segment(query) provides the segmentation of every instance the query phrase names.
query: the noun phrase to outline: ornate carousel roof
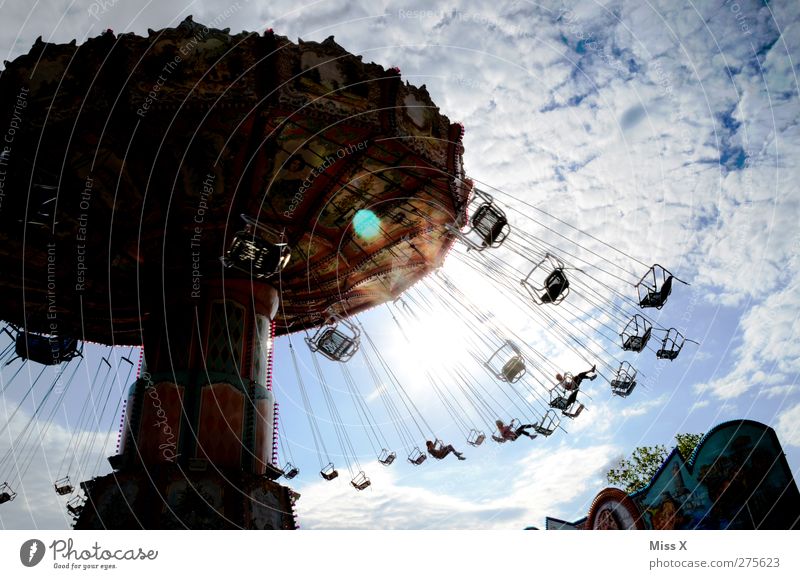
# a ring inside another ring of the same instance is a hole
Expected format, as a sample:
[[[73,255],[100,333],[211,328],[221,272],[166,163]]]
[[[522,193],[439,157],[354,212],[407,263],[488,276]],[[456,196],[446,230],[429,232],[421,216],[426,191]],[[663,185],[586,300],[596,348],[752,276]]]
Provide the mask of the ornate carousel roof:
[[[269,30],[265,34],[209,29],[188,19],[175,28],[149,32],[148,37],[108,32],[81,45],[37,42],[29,53],[7,64],[0,75],[0,214],[0,299],[4,305],[0,317],[34,331],[67,335],[107,343],[141,343],[140,329],[164,293],[178,300],[201,299],[203,286],[230,278],[251,279],[255,293],[263,282],[240,269],[226,268],[221,260],[249,219],[269,242],[287,243],[292,253],[283,271],[266,282],[280,288],[282,301],[277,317],[277,333],[315,326],[331,313],[348,315],[394,298],[441,263],[453,240],[445,225],[462,223],[471,185],[462,171],[462,127],[441,115],[425,90],[402,82],[398,70],[365,63],[329,39],[322,42],[291,42]]]

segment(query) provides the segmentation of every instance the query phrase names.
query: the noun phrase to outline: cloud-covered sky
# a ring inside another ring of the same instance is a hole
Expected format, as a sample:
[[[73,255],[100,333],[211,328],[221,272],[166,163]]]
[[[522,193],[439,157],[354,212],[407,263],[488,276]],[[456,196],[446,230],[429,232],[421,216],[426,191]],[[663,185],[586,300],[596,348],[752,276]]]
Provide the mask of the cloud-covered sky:
[[[612,460],[641,444],[669,444],[675,432],[701,432],[726,419],[753,418],[776,427],[794,473],[800,464],[798,373],[800,366],[800,271],[799,194],[800,115],[797,68],[800,57],[800,13],[792,0],[759,2],[753,0],[560,2],[496,1],[319,0],[315,2],[203,0],[189,3],[98,0],[30,2],[0,1],[0,51],[9,60],[27,51],[37,36],[54,42],[79,41],[106,30],[144,32],[179,23],[186,15],[235,31],[272,29],[288,38],[320,41],[332,34],[345,49],[388,67],[399,66],[406,81],[426,87],[443,113],[465,125],[465,166],[472,179],[503,191],[495,196],[506,205],[513,226],[583,257],[595,252],[637,276],[645,273],[638,262],[664,264],[692,285],[678,287],[656,320],[667,327],[680,323],[701,346],[688,345],[676,362],[656,365],[651,355],[633,360],[647,378],[629,399],[610,398],[606,385],[591,384],[589,411],[551,439],[469,450],[467,463],[444,461],[416,469],[400,460],[388,470],[369,460],[369,448],[358,427],[352,429],[363,467],[373,479],[373,489],[357,494],[342,480],[329,484],[316,476],[317,462],[283,345],[279,343],[277,377],[284,427],[302,473],[293,483],[302,494],[299,519],[304,528],[513,528],[542,523],[545,515],[578,519],[604,484],[602,473]],[[561,364],[581,363],[536,322],[516,315],[516,304],[493,303],[494,314]],[[59,526],[64,518],[49,507],[32,517],[16,503],[0,508],[4,527]],[[456,426],[429,390],[412,384],[412,392],[459,447]],[[612,298],[585,279],[575,298],[579,305]],[[602,312],[593,311],[594,325],[616,323]],[[477,290],[469,294],[481,305],[492,300]],[[522,257],[504,254],[511,263],[523,264]],[[457,262],[446,267],[460,280]],[[533,204],[548,216],[512,199]],[[373,317],[364,322],[385,323],[385,318]],[[559,219],[594,237],[569,229]],[[632,288],[614,282],[621,293]]]

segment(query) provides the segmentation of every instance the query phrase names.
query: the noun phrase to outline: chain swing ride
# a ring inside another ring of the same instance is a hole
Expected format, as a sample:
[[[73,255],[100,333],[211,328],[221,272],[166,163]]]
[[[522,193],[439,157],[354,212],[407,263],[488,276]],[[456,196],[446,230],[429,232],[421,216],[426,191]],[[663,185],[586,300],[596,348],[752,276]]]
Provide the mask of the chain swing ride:
[[[38,42],[0,74],[0,110],[7,119],[20,99],[27,99],[26,122],[3,159],[8,195],[0,215],[0,264],[9,273],[0,283],[5,342],[0,351],[0,391],[10,409],[0,433],[0,504],[13,502],[39,450],[38,441],[68,407],[74,414],[53,488],[76,528],[296,528],[294,491],[281,484],[304,476],[289,435],[302,425],[279,420],[277,397],[299,400],[323,481],[347,477],[355,491],[373,486],[362,462],[365,454],[385,468],[417,468],[456,455],[462,442],[479,452],[489,436],[496,443],[566,432],[561,420],[586,420],[591,400],[574,368],[559,368],[545,350],[554,345],[594,368],[615,396],[628,397],[636,387],[637,373],[622,352],[675,360],[688,340],[678,328],[662,328],[646,311],[664,308],[678,278],[658,264],[650,266],[520,198],[467,177],[463,167],[463,127],[441,115],[425,89],[402,82],[399,71],[363,62],[332,41],[294,43],[270,30],[262,34],[209,29],[188,18],[178,26],[140,36],[107,32],[80,45]],[[491,284],[494,301],[511,307],[527,325],[524,332],[484,305],[470,280]],[[458,355],[437,355],[423,334],[434,331],[429,320],[440,320],[458,340]],[[190,41],[194,52],[153,99],[148,97],[160,69]],[[450,439],[417,396],[422,387],[460,436]],[[374,316],[387,319],[408,358],[399,366]],[[290,380],[275,381],[276,345],[287,352]],[[616,252],[614,261],[565,234],[568,230]],[[117,453],[108,458],[113,474],[96,475],[115,432]],[[664,334],[656,350],[649,344],[653,333]]]

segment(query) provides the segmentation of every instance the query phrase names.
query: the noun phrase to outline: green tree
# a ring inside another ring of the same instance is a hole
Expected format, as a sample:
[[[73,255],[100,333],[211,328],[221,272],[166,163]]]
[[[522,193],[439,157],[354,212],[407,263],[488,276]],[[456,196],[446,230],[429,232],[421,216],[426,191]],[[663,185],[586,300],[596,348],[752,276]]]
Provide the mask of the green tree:
[[[607,472],[607,479],[609,484],[617,486],[629,493],[639,490],[647,485],[668,456],[666,446],[662,445],[637,447],[629,457],[621,459],[617,465]],[[675,436],[679,453],[686,460],[702,438],[703,434],[682,433]]]

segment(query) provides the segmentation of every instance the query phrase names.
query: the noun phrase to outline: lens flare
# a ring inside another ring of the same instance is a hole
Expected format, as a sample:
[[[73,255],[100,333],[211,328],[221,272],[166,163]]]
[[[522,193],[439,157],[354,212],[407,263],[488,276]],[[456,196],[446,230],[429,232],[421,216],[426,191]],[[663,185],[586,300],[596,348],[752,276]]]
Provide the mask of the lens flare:
[[[380,232],[380,220],[373,211],[367,209],[363,209],[356,212],[352,220],[353,228],[358,236],[367,239],[375,238]]]

